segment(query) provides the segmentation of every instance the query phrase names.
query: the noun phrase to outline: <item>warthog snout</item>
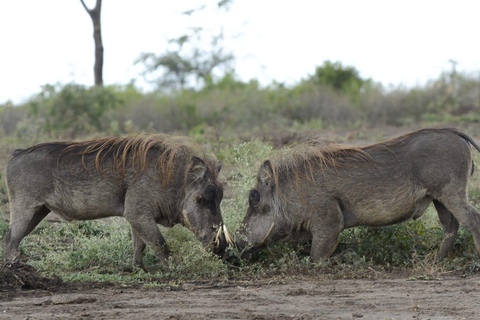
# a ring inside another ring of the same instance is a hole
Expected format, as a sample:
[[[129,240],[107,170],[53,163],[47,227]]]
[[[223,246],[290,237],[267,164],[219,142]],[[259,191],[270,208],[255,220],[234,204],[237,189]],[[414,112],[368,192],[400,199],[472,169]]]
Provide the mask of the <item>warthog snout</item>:
[[[223,223],[218,229],[213,241],[212,246],[213,244],[213,251],[216,255],[223,256],[225,253],[227,247],[230,246],[234,246],[235,244],[226,227]]]

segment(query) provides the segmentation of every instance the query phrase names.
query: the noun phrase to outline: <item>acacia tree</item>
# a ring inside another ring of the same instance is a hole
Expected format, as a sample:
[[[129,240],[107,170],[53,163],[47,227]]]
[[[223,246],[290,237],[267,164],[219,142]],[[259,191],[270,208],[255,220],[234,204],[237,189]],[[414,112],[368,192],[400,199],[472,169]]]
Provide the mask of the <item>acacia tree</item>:
[[[157,83],[160,88],[169,89],[178,89],[197,88],[207,85],[212,82],[215,71],[225,74],[231,71],[231,65],[235,58],[233,54],[225,50],[223,43],[224,37],[222,27],[219,33],[213,33],[200,27],[193,27],[188,29],[184,35],[169,40],[169,45],[166,52],[159,55],[152,53],[142,53],[135,63],[142,63],[145,68],[142,74],[147,80],[147,75],[150,75],[151,82]],[[222,0],[215,1],[218,9],[227,11],[234,0]],[[199,8],[185,11],[181,13],[190,16],[199,12],[205,9],[206,5],[201,5]]]
[[[95,55],[94,74],[95,86],[103,86],[103,64],[104,50],[102,41],[101,30],[101,8],[102,0],[96,0],[96,4],[93,9],[89,9],[85,4],[83,0],[80,0],[83,6],[92,19],[93,27],[94,31],[93,34],[95,45]]]
[[[224,51],[223,46],[218,42],[221,42],[223,35],[213,36],[210,45],[210,49],[203,49],[197,46],[192,38],[199,38],[199,32],[202,29],[193,30],[196,36],[185,35],[175,39],[168,41],[176,47],[176,48],[159,55],[152,53],[142,53],[136,63],[143,63],[145,67],[144,76],[148,74],[155,74],[158,68],[162,70],[161,76],[157,79],[153,81],[163,88],[178,89],[186,89],[199,81],[204,85],[212,81],[213,73],[215,69],[222,68],[228,69],[229,65],[234,59],[233,54]]]

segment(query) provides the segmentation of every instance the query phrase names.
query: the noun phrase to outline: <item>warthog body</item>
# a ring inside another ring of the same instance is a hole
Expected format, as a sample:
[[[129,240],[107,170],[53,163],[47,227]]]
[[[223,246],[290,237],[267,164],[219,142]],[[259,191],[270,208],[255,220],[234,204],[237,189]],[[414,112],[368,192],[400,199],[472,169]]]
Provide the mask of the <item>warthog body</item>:
[[[157,224],[169,227],[179,223],[191,230],[201,242],[208,246],[215,244],[220,255],[226,246],[225,238],[217,231],[223,224],[220,208],[223,193],[223,189],[217,178],[221,165],[215,158],[207,156],[199,146],[187,138],[145,134],[133,137],[109,138],[80,142],[56,142],[37,145],[24,150],[16,150],[6,169],[6,179],[9,192],[11,217],[10,226],[5,239],[5,258],[12,261],[17,256],[20,241],[33,230],[42,219],[52,210],[67,220],[87,220],[121,215],[131,224],[133,236],[135,264],[143,266],[143,252],[146,243],[152,247],[162,265],[167,266],[168,249]]]
[[[278,152],[264,162],[259,170],[256,188],[250,191],[249,206],[237,244],[241,250],[250,243],[252,250],[272,241],[287,239],[297,243],[311,240],[311,255],[314,260],[329,257],[336,248],[342,229],[358,226],[384,226],[419,218],[433,200],[441,222],[445,229],[445,236],[438,253],[440,258],[444,258],[453,246],[460,222],[472,231],[477,251],[480,252],[480,216],[469,204],[467,198],[467,181],[474,170],[469,143],[479,151],[479,146],[468,136],[453,129],[424,129],[388,141],[364,147],[356,147],[316,141],[303,144]]]

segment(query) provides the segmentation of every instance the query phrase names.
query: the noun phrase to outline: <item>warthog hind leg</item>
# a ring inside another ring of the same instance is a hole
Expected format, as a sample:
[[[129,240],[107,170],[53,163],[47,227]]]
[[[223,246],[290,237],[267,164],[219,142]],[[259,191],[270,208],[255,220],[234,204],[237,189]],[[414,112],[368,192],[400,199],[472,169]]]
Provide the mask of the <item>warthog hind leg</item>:
[[[466,193],[458,193],[453,195],[440,200],[440,201],[445,207],[458,221],[469,229],[473,236],[477,252],[480,256],[480,214],[473,209],[468,202],[467,198]],[[443,248],[443,242],[442,245]]]
[[[23,207],[11,204],[11,216],[10,227],[5,238],[5,259],[11,261],[18,257],[19,251],[19,245],[23,238],[29,234],[47,215],[51,211],[44,206],[32,208]]]
[[[438,252],[438,260],[445,258],[449,252],[450,252],[454,245],[457,234],[459,227],[459,222],[445,206],[441,203],[435,200],[434,199],[434,204],[437,211],[440,221],[444,228],[445,235]]]

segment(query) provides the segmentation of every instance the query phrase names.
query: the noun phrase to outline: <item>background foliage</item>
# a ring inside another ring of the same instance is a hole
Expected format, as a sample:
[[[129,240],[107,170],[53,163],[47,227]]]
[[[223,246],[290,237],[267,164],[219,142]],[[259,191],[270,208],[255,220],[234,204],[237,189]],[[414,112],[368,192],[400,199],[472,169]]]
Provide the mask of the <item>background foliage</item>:
[[[45,85],[41,92],[23,104],[3,110],[0,131],[3,136],[27,134],[32,131],[55,136],[68,135],[72,137],[83,136],[97,132],[102,133],[122,134],[141,131],[186,132],[201,124],[214,127],[220,131],[241,132],[283,127],[304,126],[320,129],[327,127],[350,127],[361,128],[410,125],[450,121],[480,122],[480,74],[465,74],[446,72],[424,85],[412,88],[398,87],[386,88],[370,79],[362,79],[355,68],[327,61],[297,85],[287,86],[274,82],[267,86],[260,86],[257,80],[246,82],[238,80],[233,71],[216,78],[208,77],[201,88],[181,88],[174,90],[160,90],[144,94],[133,84],[125,86],[88,87],[71,83],[67,84]]]

